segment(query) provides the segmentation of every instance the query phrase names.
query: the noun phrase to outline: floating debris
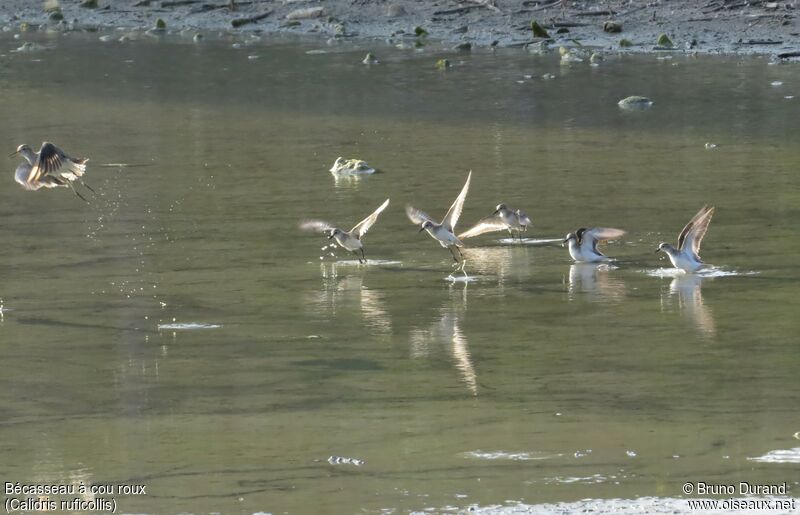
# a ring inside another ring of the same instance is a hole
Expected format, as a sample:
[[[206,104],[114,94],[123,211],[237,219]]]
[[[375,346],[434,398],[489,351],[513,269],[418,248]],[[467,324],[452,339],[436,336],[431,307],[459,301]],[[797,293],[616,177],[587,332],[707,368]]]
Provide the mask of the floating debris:
[[[618,102],[618,106],[623,109],[646,109],[651,107],[655,103],[650,99],[643,96],[630,96],[623,99]]]
[[[372,54],[371,53],[367,53],[365,57],[362,61],[363,64],[369,65],[378,64],[379,62],[377,58]]]
[[[774,81],[769,84],[774,87],[778,87],[783,85],[783,82],[781,81]]]
[[[707,142],[705,144],[705,149],[709,150],[712,149],[717,148],[717,145],[713,143]]]
[[[352,458],[339,456],[330,456],[327,461],[333,465],[342,465],[347,464],[357,466],[361,466],[365,464],[365,461],[356,458]]]
[[[579,450],[574,453],[574,457],[577,458],[581,458],[586,456],[592,453],[592,449],[586,449],[584,450]]]
[[[637,455],[636,451],[628,450],[626,452],[627,456],[632,457],[636,457]]]
[[[36,43],[28,42],[24,42],[21,46],[11,52],[18,52],[23,53],[40,51],[45,49],[45,47]]]
[[[194,330],[215,329],[223,327],[219,324],[199,323],[192,322],[184,323],[171,322],[173,323],[158,324],[157,326],[158,330],[171,330],[175,331],[180,330]]]
[[[544,80],[552,80],[556,78],[556,77],[554,74],[550,73],[544,73],[541,78]]]
[[[367,175],[375,173],[375,169],[368,165],[365,161],[357,159],[345,159],[342,157],[338,157],[330,170],[333,175]]]

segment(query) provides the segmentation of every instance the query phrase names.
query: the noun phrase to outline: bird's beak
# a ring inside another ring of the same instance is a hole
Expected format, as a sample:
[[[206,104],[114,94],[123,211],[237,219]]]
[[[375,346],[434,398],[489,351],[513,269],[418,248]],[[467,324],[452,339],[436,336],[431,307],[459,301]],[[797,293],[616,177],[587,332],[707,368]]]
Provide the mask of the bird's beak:
[[[331,239],[333,239],[334,235],[333,233],[330,233],[328,237],[329,241]]]
[[[661,249],[660,248],[656,248],[654,253],[658,253]]]
[[[8,157],[12,157],[18,154],[19,153],[18,149],[17,151],[15,151],[8,155]]]
[[[425,229],[424,225],[418,232],[421,232],[425,230]]]
[[[564,239],[563,241],[562,239],[562,246],[566,244],[568,241],[568,239]]]
[[[498,214],[499,213],[499,209],[498,209],[494,211],[493,214],[494,215]]]

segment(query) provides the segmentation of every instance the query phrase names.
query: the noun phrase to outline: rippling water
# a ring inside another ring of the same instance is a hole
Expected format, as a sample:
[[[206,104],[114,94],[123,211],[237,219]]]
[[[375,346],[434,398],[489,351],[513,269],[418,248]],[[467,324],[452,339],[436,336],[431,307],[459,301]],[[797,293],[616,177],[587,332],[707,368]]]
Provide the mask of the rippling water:
[[[684,481],[782,483],[797,490],[798,280],[800,194],[798,128],[798,66],[770,66],[762,59],[612,56],[600,66],[560,67],[556,58],[509,51],[448,55],[455,66],[443,74],[432,66],[444,53],[432,46],[419,53],[375,44],[381,65],[360,65],[366,47],[283,40],[234,50],[230,41],[211,38],[199,45],[173,38],[101,45],[94,35],[39,38],[48,50],[12,54],[21,41],[0,38],[0,140],[10,153],[21,142],[55,141],[70,153],[91,157],[87,180],[98,193],[87,206],[68,191],[23,192],[10,177],[17,162],[9,158],[1,191],[0,374],[0,476],[4,481],[146,484],[147,495],[117,498],[122,513],[339,513],[543,505],[539,511],[585,499],[636,499],[635,505],[680,509]],[[449,254],[407,222],[402,207],[409,202],[441,218],[471,169],[474,176],[460,227],[487,216],[501,200],[526,211],[535,221],[525,244],[509,244],[507,233],[481,236],[466,249],[468,281],[456,281]],[[674,241],[683,224],[706,202],[718,207],[702,250],[713,271],[693,276],[675,275],[653,250],[659,241]],[[294,229],[301,217],[323,218],[349,228],[389,196],[392,203],[365,239],[369,266],[360,266],[343,250],[322,249],[329,240]],[[586,224],[626,228],[628,235],[605,248],[619,262],[601,267],[571,264],[566,251],[552,241]],[[334,179],[328,170],[338,156],[363,158],[381,172],[368,177]],[[622,112],[618,99],[643,94],[656,101],[647,111]],[[594,508],[618,513],[616,500]]]

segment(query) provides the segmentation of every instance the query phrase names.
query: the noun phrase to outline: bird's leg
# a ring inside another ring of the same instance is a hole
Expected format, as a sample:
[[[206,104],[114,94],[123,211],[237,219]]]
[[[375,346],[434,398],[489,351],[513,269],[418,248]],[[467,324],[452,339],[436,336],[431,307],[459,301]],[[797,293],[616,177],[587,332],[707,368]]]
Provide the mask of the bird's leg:
[[[364,249],[363,247],[359,250],[361,250],[361,256],[363,259],[364,264],[368,263],[367,262],[365,255]]]
[[[75,189],[73,184],[72,183],[72,182],[67,181],[67,183],[69,186],[77,196],[85,202],[88,203],[88,200],[87,200]]]
[[[468,274],[465,271],[466,259],[462,260],[461,268],[460,269],[463,274],[465,278],[468,278]]]
[[[81,184],[91,191],[92,193],[96,193],[94,189],[81,179]]]
[[[448,248],[450,251],[454,261],[457,265],[459,262],[459,261],[453,249],[454,246],[449,246]]]
[[[464,258],[463,254],[458,246],[455,246],[456,250],[457,250],[460,257],[463,262]]]

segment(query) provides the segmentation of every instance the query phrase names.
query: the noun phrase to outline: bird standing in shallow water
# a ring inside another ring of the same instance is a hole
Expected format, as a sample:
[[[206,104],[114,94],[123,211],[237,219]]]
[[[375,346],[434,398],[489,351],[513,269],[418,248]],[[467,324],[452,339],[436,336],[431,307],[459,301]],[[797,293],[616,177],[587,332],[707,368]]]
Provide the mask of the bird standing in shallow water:
[[[572,258],[577,262],[596,262],[611,261],[611,259],[600,252],[598,248],[598,244],[608,240],[618,238],[625,234],[625,231],[619,229],[595,227],[597,228],[580,228],[574,233],[568,233],[562,243],[568,246],[569,252]]]
[[[464,239],[477,236],[485,233],[503,230],[508,230],[509,234],[513,237],[516,232],[521,241],[522,235],[532,223],[531,219],[521,210],[508,207],[505,203],[500,203],[493,214],[482,219],[473,227],[458,236],[460,239]]]
[[[390,200],[386,199],[374,212],[360,222],[349,231],[344,231],[331,225],[327,222],[316,220],[312,220],[301,223],[300,228],[304,230],[308,230],[321,231],[327,233],[329,239],[334,239],[338,245],[354,253],[358,257],[359,263],[367,263],[362,242],[363,237],[376,221],[381,212],[389,205]],[[358,255],[359,250],[361,255]]]
[[[9,157],[19,154],[27,161],[20,164],[15,171],[15,180],[26,190],[35,191],[41,188],[70,187],[83,201],[87,200],[74,189],[72,182],[78,180],[90,190],[95,191],[80,179],[85,173],[87,158],[73,158],[51,143],[45,141],[38,152],[34,152],[32,148],[25,144],[19,146]]]
[[[464,202],[469,189],[471,174],[470,170],[466,181],[460,193],[447,212],[441,223],[437,223],[426,213],[409,205],[406,208],[406,214],[412,223],[421,225],[419,232],[427,231],[431,237],[438,241],[441,246],[449,249],[455,262],[458,263],[458,257],[464,258],[459,248],[464,246],[460,239],[454,233],[454,228],[461,214]]]
[[[663,251],[667,254],[674,267],[684,270],[686,272],[693,272],[705,266],[699,255],[700,247],[702,240],[706,233],[715,209],[714,207],[704,206],[687,224],[682,230],[679,236],[678,245],[677,249],[667,243],[661,242],[655,252]]]

